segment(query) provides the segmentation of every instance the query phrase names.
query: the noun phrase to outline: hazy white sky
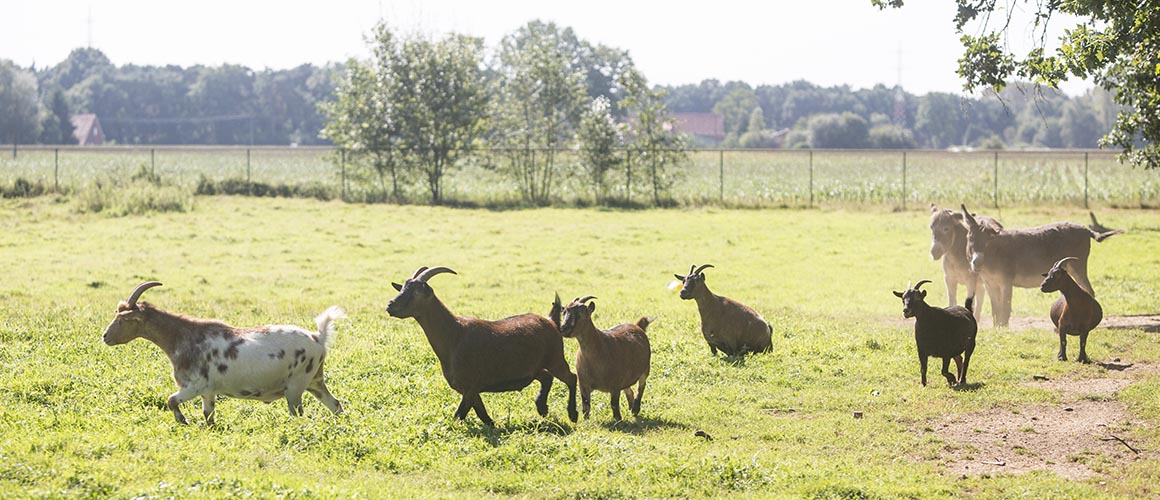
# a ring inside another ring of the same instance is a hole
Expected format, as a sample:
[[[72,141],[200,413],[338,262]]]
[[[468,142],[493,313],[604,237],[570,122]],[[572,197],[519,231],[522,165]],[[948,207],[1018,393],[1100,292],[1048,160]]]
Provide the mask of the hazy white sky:
[[[652,83],[671,84],[695,83],[707,78],[744,81],[753,85],[776,84],[802,79],[824,86],[846,84],[858,88],[901,83],[908,91],[921,94],[932,91],[960,92],[961,82],[954,72],[961,48],[953,28],[954,0],[911,0],[903,9],[879,11],[868,0],[692,1],[410,0],[330,0],[326,2],[297,0],[204,0],[193,2],[158,0],[20,0],[0,3],[0,57],[24,65],[51,66],[63,60],[71,49],[92,44],[117,64],[161,65],[240,64],[256,69],[292,67],[304,63],[321,64],[369,54],[363,37],[381,16],[401,29],[437,34],[453,30],[483,37],[489,47],[532,18],[572,27],[581,38],[627,50]],[[1024,26],[1017,26],[1011,44],[1027,43]],[[1073,95],[1091,86],[1083,81],[1064,86]]]

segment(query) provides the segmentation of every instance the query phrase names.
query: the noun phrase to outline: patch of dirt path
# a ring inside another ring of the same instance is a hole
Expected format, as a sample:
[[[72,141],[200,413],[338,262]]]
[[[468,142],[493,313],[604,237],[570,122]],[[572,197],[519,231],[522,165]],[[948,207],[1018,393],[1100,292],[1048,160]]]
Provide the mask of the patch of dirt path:
[[[1121,437],[1138,449],[1129,436],[1134,428],[1148,424],[1131,420],[1125,404],[1115,399],[1115,394],[1138,378],[1160,372],[1160,365],[1138,363],[1134,364],[1103,363],[1107,376],[1092,379],[1032,381],[1026,384],[1060,393],[1063,403],[1043,406],[1037,405],[1008,409],[998,409],[978,414],[950,416],[927,425],[955,450],[942,457],[948,474],[971,475],[1009,473],[1017,474],[1037,470],[1049,470],[1064,478],[1075,480],[1087,479],[1118,465],[1155,456],[1153,451],[1140,449],[1138,454],[1110,436]]]

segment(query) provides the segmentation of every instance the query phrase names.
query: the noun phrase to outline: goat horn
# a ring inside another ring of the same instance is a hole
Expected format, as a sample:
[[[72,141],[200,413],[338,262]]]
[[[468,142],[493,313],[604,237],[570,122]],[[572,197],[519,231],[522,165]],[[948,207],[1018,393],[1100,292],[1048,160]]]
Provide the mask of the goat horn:
[[[692,272],[692,275],[696,275],[701,273],[704,269],[714,267],[713,265],[709,264],[704,264],[696,269],[696,270]]]
[[[422,266],[415,271],[410,279],[414,280],[415,279],[423,272],[427,270],[429,268],[425,266]]]
[[[457,274],[456,272],[449,268],[441,266],[423,270],[421,274],[418,274],[412,279],[421,282],[425,282],[434,276],[443,273]]]
[[[592,295],[588,295],[578,299],[575,301],[582,304],[590,300],[595,299],[598,297]]]
[[[1079,259],[1077,257],[1073,257],[1069,256],[1070,257],[1064,257],[1054,264],[1053,269],[1060,269],[1064,262],[1066,262],[1070,260],[1074,260],[1078,261]]]
[[[924,279],[915,284],[913,289],[917,291],[923,285],[932,281],[930,280],[926,280]]]
[[[145,291],[153,287],[162,286],[162,283],[154,281],[141,283],[133,290],[126,302],[131,307],[135,306],[138,299]]]

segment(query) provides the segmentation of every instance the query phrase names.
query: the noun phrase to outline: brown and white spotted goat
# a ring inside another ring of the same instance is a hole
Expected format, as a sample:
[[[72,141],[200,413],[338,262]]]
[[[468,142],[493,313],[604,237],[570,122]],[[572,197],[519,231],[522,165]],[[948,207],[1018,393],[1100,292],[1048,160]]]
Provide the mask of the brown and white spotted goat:
[[[173,376],[179,390],[167,398],[168,406],[179,424],[189,424],[180,410],[180,404],[200,396],[207,424],[213,424],[216,395],[270,402],[286,398],[291,415],[302,415],[302,393],[307,390],[335,414],[342,413],[342,405],[329,392],[324,382],[323,364],[334,336],[333,320],[346,317],[341,308],[333,305],[317,317],[317,333],[289,325],[273,325],[245,328],[234,327],[217,320],[199,319],[164,311],[138,299],[146,289],[162,285],[157,282],[145,282],[136,288],[125,302],[119,304],[114,318],[103,334],[103,341],[112,347],[141,337],[154,343],[165,352],[173,366]]]

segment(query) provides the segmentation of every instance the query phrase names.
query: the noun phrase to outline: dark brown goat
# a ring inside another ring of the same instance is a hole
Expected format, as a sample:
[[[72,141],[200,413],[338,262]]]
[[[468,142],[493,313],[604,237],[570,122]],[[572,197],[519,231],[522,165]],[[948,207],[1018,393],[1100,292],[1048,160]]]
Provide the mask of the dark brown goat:
[[[453,315],[437,297],[427,282],[431,277],[443,273],[457,274],[447,267],[421,267],[403,284],[391,283],[399,293],[389,303],[386,309],[390,316],[398,318],[414,318],[423,330],[440,363],[443,374],[451,388],[463,396],[454,416],[462,420],[472,408],[482,422],[489,426],[493,425],[481,398],[481,393],[519,391],[537,379],[541,387],[535,402],[538,413],[546,417],[548,410],[547,400],[554,376],[569,386],[568,415],[572,422],[577,421],[576,396],[577,380],[564,357],[563,340],[554,321],[531,313],[490,321]]]
[[[915,318],[915,337],[920,363],[921,384],[925,387],[928,362],[928,356],[942,358],[942,373],[950,386],[965,385],[969,363],[974,350],[977,330],[977,323],[970,310],[975,297],[967,297],[965,306],[952,306],[944,309],[931,306],[925,303],[926,292],[919,289],[922,285],[931,281],[922,279],[913,287],[904,292],[892,292],[903,301],[903,313],[905,318]],[[957,378],[949,372],[949,363],[953,358],[959,371]]]
[[[633,415],[639,415],[642,399],[650,369],[651,350],[646,331],[651,319],[643,316],[634,324],[622,324],[606,330],[600,330],[593,324],[592,315],[595,309],[594,296],[586,296],[574,300],[563,309],[563,316],[559,329],[564,336],[576,338],[580,347],[576,356],[576,365],[582,410],[585,418],[590,417],[591,391],[596,390],[610,393],[614,420],[621,420],[620,393],[624,393]],[[638,385],[635,397],[631,387],[634,383]],[[558,309],[560,301],[557,295],[554,309]]]
[[[995,326],[1006,326],[1011,318],[1012,287],[1032,288],[1040,286],[1042,272],[1060,259],[1070,256],[1077,258],[1070,264],[1070,273],[1075,282],[1094,296],[1093,290],[1087,276],[1088,261],[1092,238],[1099,242],[1124,231],[1116,230],[1098,233],[1089,228],[1070,222],[1057,222],[1027,229],[994,229],[979,222],[967,210],[965,206],[961,206],[968,229],[967,250],[971,256],[970,261],[971,269],[980,275],[991,298],[992,313]]]
[[[1075,257],[1067,257],[1055,263],[1050,270],[1042,275],[1044,279],[1040,288],[1043,293],[1058,291],[1063,295],[1051,306],[1050,317],[1055,325],[1059,340],[1058,360],[1066,362],[1066,336],[1071,335],[1080,337],[1080,347],[1077,361],[1084,363],[1091,363],[1086,351],[1087,336],[1102,320],[1102,308],[1092,295],[1078,285],[1063,266],[1065,262],[1075,259]]]

